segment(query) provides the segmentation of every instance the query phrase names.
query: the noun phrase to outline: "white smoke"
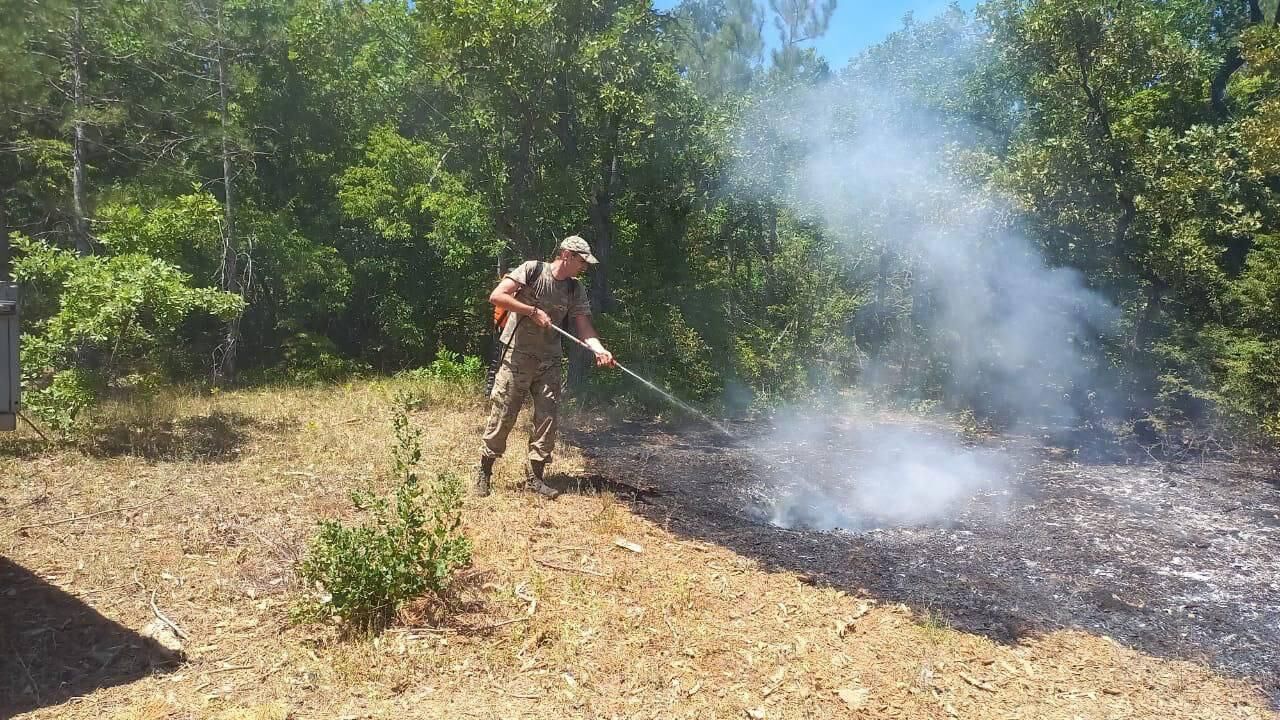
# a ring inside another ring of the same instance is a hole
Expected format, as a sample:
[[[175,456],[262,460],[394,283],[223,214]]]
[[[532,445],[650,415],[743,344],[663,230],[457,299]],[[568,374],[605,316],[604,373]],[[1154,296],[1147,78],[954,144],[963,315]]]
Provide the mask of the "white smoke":
[[[957,510],[973,504],[981,515],[1001,512],[1008,497],[1004,494],[1005,480],[1014,469],[1009,456],[987,448],[967,446],[942,430],[931,432],[918,427],[856,422],[850,423],[847,417],[792,418],[770,452],[774,496],[767,519],[777,526],[854,530],[907,525],[934,524],[953,518]],[[838,452],[826,445],[837,434]]]
[[[785,151],[801,158],[779,177],[761,178],[761,162],[742,167],[742,185],[766,190],[803,217],[818,219],[827,233],[845,243],[851,254],[885,252],[919,270],[913,280],[930,300],[925,333],[949,363],[949,393],[996,409],[1018,431],[1044,433],[1074,426],[1106,404],[1096,393],[1096,344],[1117,313],[1103,298],[1089,290],[1075,270],[1049,267],[1035,245],[1009,228],[1006,211],[957,173],[954,139],[967,134],[952,122],[943,124],[924,111],[910,112],[910,99],[883,97],[893,89],[878,85],[873,94],[858,89],[858,83],[838,82],[783,101],[786,110],[753,121],[768,126],[769,148],[749,143],[738,149],[744,158],[779,157]],[[1003,452],[970,448],[953,436],[920,433],[904,427],[862,427],[846,459],[828,457],[833,450],[803,437],[812,427],[848,424],[849,418],[810,418],[783,431],[780,444],[805,443],[810,452],[797,455],[780,483],[770,512],[776,525],[848,528],[943,523],[979,493],[998,495],[1019,460]],[[873,360],[862,375],[864,385],[883,377]]]

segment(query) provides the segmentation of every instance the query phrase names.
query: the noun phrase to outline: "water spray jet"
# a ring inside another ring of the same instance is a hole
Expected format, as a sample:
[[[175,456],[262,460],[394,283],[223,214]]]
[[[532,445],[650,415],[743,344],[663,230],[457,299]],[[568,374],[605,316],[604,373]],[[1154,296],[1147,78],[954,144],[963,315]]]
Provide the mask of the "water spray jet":
[[[666,391],[654,383],[647,380],[615,360],[613,366],[622,371],[663,397],[672,404],[701,419],[730,441],[735,446],[755,454],[755,449],[744,443],[720,423]],[[550,327],[579,346],[593,353],[595,352],[584,342],[555,324],[551,324]],[[768,522],[773,525],[781,527],[790,527],[791,525],[780,517],[775,508]],[[794,471],[783,468],[775,469],[794,483],[803,481]]]
[[[698,417],[734,443],[739,443],[738,439],[722,425],[700,411],[675,397],[670,393],[625,367],[615,359],[613,365],[618,369],[629,375],[652,390],[656,392],[673,404],[689,413]],[[562,335],[590,352],[595,353],[587,344],[555,324],[549,326]]]

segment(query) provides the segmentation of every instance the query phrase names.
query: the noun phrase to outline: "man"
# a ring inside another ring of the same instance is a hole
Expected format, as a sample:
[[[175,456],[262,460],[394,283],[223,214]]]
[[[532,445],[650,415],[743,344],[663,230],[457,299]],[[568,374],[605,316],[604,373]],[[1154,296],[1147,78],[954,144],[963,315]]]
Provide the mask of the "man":
[[[543,477],[556,443],[558,402],[561,394],[561,336],[550,327],[572,321],[575,334],[593,350],[597,366],[613,366],[614,358],[597,337],[583,286],[575,278],[597,261],[585,239],[572,235],[561,242],[553,262],[527,261],[507,274],[489,296],[490,303],[509,312],[500,339],[505,351],[491,391],[491,406],[482,441],[481,458],[475,480],[475,494],[485,497],[490,493],[494,461],[504,453],[508,437],[527,395],[533,397],[533,424],[529,440],[526,479],[533,490],[552,500],[560,493],[546,484]]]

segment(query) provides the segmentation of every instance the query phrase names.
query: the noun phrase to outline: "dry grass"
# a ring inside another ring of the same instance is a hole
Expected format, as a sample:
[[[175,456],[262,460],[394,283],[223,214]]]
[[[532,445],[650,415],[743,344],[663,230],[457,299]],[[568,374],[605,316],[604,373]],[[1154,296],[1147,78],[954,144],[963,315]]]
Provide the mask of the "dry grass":
[[[406,387],[417,392],[427,470],[466,473],[474,460],[482,417],[479,403],[443,390],[389,381],[310,389],[282,388],[212,395],[174,393],[145,407],[106,408],[90,450],[38,450],[24,437],[0,438],[0,555],[117,624],[136,631],[155,617],[149,600],[188,634],[184,665],[127,675],[117,672],[122,657],[110,658],[89,685],[62,692],[42,682],[38,704],[22,676],[0,677],[0,716],[11,696],[34,717],[238,720],[323,717],[630,718],[1270,718],[1259,691],[1190,663],[1156,659],[1088,634],[1061,631],[1010,647],[954,630],[939,618],[760,570],[753,561],[716,545],[683,541],[609,495],[567,495],[552,503],[518,490],[522,437],[497,467],[498,491],[490,499],[468,500],[464,519],[476,548],[464,610],[445,628],[421,627],[423,614],[408,609],[402,625],[374,640],[340,642],[333,628],[290,625],[287,612],[298,595],[292,568],[319,518],[350,514],[349,490],[384,486],[389,457],[391,396]],[[581,474],[582,455],[565,447],[554,471]],[[32,667],[33,650],[0,646]],[[614,543],[619,537],[642,547],[639,553]]]

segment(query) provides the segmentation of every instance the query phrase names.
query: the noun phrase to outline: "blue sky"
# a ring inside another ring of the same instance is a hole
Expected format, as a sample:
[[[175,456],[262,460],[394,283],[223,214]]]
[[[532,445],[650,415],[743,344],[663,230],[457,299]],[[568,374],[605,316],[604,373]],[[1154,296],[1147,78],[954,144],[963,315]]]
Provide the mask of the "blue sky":
[[[842,67],[861,50],[873,44],[900,27],[902,19],[907,12],[913,12],[917,20],[925,20],[943,12],[951,0],[838,0],[828,33],[811,45],[827,59],[833,69]],[[766,0],[759,0],[767,12],[764,30],[766,41],[771,47],[777,44],[777,35]],[[667,10],[677,5],[679,0],[653,0],[659,10]],[[977,0],[960,0],[961,7],[971,11]]]

